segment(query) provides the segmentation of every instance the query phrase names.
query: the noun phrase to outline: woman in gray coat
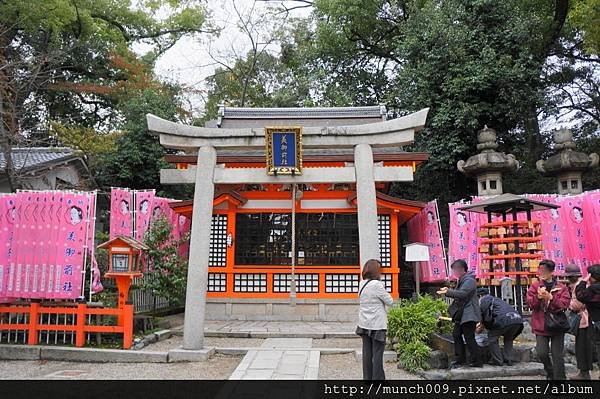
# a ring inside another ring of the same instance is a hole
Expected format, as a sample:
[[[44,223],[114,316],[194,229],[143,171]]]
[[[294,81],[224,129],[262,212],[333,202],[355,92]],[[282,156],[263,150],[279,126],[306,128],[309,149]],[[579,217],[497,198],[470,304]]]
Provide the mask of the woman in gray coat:
[[[441,288],[438,293],[454,299],[448,310],[454,324],[453,336],[455,352],[455,358],[451,366],[456,367],[467,364],[467,359],[464,340],[466,342],[471,358],[469,365],[473,367],[482,367],[483,365],[481,354],[475,339],[475,332],[477,323],[481,321],[481,313],[478,299],[476,293],[477,285],[473,271],[469,273],[467,263],[461,259],[455,261],[451,266],[453,273],[458,279],[458,283],[455,289],[450,289],[446,287]]]
[[[380,281],[381,271],[381,262],[373,259],[366,262],[362,271],[362,280],[359,285],[359,298],[360,304],[358,325],[355,332],[362,337],[362,342],[363,354],[362,358],[363,366],[363,380],[385,380],[385,375],[383,365],[383,353],[385,348],[387,325],[387,318],[386,305],[389,306],[393,305],[393,299],[390,294],[386,291],[384,284]]]

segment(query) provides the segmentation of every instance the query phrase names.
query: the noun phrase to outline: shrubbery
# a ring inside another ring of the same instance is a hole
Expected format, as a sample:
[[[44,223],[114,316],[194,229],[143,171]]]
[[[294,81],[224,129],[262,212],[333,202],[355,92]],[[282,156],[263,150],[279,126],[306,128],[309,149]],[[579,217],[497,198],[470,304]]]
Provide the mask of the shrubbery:
[[[430,296],[426,295],[419,297],[418,301],[402,300],[388,311],[388,335],[395,343],[395,349],[399,356],[399,360],[406,370],[412,372],[429,368],[429,360],[431,349],[428,343],[431,334],[445,332],[445,327],[439,325],[438,317],[447,313],[448,306],[442,299],[435,299]]]

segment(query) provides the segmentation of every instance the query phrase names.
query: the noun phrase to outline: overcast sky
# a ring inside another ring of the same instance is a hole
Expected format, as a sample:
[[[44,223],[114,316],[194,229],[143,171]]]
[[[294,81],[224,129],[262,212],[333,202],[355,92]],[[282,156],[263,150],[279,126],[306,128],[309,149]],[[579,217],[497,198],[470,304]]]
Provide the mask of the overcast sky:
[[[202,114],[204,102],[202,97],[206,92],[205,79],[213,73],[219,62],[230,64],[235,54],[243,55],[247,53],[251,47],[248,35],[243,33],[240,28],[240,14],[244,20],[248,21],[257,26],[251,35],[262,42],[271,27],[266,25],[268,19],[260,17],[266,13],[275,12],[272,7],[279,6],[282,2],[275,1],[235,0],[207,0],[210,24],[220,29],[220,35],[200,34],[194,37],[187,37],[183,38],[157,61],[155,69],[156,74],[166,80],[178,82],[190,89],[185,97],[189,100],[190,110],[197,114]],[[292,10],[290,17],[307,16],[310,12],[310,8]],[[279,48],[275,45],[268,45],[267,51],[277,52]],[[137,46],[133,48],[139,52],[144,52],[144,46]],[[278,23],[284,23],[284,14],[279,14]],[[287,0],[286,5],[291,8],[295,3]]]

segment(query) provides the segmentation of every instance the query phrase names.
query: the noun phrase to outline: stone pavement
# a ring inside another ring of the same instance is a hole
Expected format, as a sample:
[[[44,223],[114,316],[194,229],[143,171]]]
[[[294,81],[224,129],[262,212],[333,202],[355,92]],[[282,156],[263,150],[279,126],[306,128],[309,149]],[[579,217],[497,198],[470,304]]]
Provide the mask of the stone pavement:
[[[207,320],[205,323],[205,336],[210,337],[264,338],[352,338],[357,336],[355,334],[356,322],[329,322],[307,321],[243,321],[237,320],[221,321]],[[167,317],[171,325],[171,331],[176,335],[181,335],[183,331],[183,315],[173,315]]]
[[[249,350],[241,362],[228,379],[233,380],[266,379],[318,379],[319,373],[319,364],[320,354],[319,349],[312,349],[312,338],[268,338],[262,344],[260,348]]]

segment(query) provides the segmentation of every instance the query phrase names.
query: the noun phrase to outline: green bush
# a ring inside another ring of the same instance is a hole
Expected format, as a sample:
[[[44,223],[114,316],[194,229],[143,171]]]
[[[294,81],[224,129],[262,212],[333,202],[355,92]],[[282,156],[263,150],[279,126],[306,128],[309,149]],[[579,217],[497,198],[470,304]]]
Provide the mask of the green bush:
[[[402,300],[388,311],[388,334],[391,339],[396,342],[396,350],[399,355],[399,360],[407,370],[412,372],[429,368],[428,360],[431,350],[427,344],[431,335],[436,332],[440,333],[446,331],[444,325],[438,322],[438,316],[447,314],[448,305],[442,299],[435,299],[425,294],[416,301]]]
[[[145,279],[141,288],[146,291],[151,291],[155,296],[167,299],[172,306],[181,306],[185,301],[185,297],[187,277],[187,270],[188,264],[187,259],[180,254],[180,246],[190,238],[186,235],[178,240],[173,239],[171,233],[172,227],[169,221],[163,215],[153,221],[144,238],[144,242],[149,248],[146,254],[146,258],[147,266],[144,275]]]
[[[425,370],[430,369],[429,360],[431,349],[426,343],[419,341],[411,342],[401,345],[399,345],[397,350],[399,360],[406,370],[410,372],[414,372],[418,370]]]

